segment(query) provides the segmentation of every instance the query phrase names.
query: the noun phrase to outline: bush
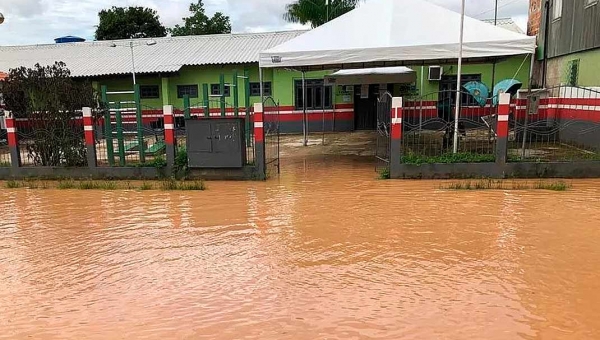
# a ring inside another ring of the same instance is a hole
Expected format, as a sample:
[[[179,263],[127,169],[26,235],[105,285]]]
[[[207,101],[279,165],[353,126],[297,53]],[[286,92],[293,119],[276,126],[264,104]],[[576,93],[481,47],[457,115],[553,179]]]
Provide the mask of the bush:
[[[424,156],[412,154],[407,155],[402,157],[402,163],[407,164],[421,165],[424,164],[443,164],[466,163],[480,163],[495,162],[495,155],[489,154],[463,153],[449,153],[436,156]]]

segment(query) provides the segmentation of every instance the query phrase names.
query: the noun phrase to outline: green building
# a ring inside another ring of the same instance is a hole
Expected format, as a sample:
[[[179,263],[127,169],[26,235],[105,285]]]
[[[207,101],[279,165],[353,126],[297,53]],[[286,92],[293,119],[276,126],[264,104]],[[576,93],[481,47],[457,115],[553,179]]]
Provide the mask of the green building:
[[[74,77],[90,80],[99,91],[103,85],[110,91],[131,91],[133,83],[132,72],[135,68],[135,79],[140,88],[144,122],[150,124],[160,119],[158,112],[165,105],[174,105],[176,115],[181,115],[184,108],[184,96],[189,95],[192,114],[203,115],[207,98],[212,115],[221,115],[221,79],[223,79],[226,115],[234,116],[236,101],[241,115],[255,103],[260,101],[260,90],[258,61],[259,53],[305,33],[305,31],[278,32],[159,38],[112,41],[103,41],[0,47],[0,72],[21,66],[46,65],[61,61],[65,63]],[[351,131],[359,129],[374,129],[376,124],[375,109],[378,95],[382,86],[396,96],[416,96],[456,87],[456,64],[441,64],[443,72],[434,80],[430,80],[429,65],[407,65],[415,71],[410,83],[374,84],[368,85],[368,96],[364,85],[358,83],[353,86],[329,85],[323,78],[336,70],[306,72],[306,105],[310,131]],[[264,95],[272,97],[279,105],[281,132],[302,132],[303,106],[301,72],[283,69],[264,69]],[[500,79],[514,78],[528,85],[529,64],[525,55],[497,59],[495,66],[490,62],[463,65],[463,80],[480,80],[489,87]],[[111,101],[132,101],[131,94],[110,97]],[[205,99],[204,86],[209,94]]]

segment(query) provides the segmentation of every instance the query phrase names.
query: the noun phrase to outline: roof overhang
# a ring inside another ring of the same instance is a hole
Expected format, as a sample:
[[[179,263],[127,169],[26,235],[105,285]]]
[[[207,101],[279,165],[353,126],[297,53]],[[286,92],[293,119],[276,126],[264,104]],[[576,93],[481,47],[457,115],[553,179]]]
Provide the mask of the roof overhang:
[[[325,77],[326,84],[345,85],[368,84],[407,83],[411,83],[416,81],[416,72],[408,67],[399,66],[401,67],[390,67],[374,68],[360,69],[340,70],[332,74]]]

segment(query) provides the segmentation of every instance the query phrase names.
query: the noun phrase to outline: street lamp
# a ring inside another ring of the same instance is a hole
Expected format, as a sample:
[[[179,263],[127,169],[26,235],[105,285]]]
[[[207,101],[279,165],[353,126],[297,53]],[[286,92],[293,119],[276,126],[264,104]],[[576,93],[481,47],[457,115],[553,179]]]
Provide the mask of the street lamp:
[[[139,43],[134,42],[133,37],[132,38],[129,43],[129,46],[131,50],[132,71],[133,81],[133,85],[136,85],[136,79],[135,64],[134,51],[134,47],[146,45],[147,46],[151,46],[156,45],[156,41],[152,40],[144,42],[137,42]],[[111,47],[116,47],[120,46],[113,42],[110,46]]]

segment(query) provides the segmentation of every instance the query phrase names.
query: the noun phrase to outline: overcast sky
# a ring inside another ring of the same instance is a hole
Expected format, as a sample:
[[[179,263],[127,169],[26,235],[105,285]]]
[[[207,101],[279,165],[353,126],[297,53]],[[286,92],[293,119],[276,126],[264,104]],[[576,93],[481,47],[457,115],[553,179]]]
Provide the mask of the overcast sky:
[[[116,6],[136,5],[150,7],[157,10],[164,25],[168,27],[179,23],[182,17],[187,15],[187,10],[191,0],[0,0],[0,10],[5,16],[5,23],[0,26],[0,45],[16,45],[46,43],[53,43],[54,38],[66,35],[74,35],[92,39],[98,20],[97,14],[101,9]],[[282,18],[285,5],[290,0],[204,0],[209,15],[220,10],[231,17],[234,32],[254,32],[301,28],[300,25],[286,23]],[[529,0],[499,0],[499,17],[511,17],[525,30]],[[481,19],[493,17],[495,0],[467,0],[466,11],[467,15]],[[456,11],[460,11],[460,0],[429,0]]]

